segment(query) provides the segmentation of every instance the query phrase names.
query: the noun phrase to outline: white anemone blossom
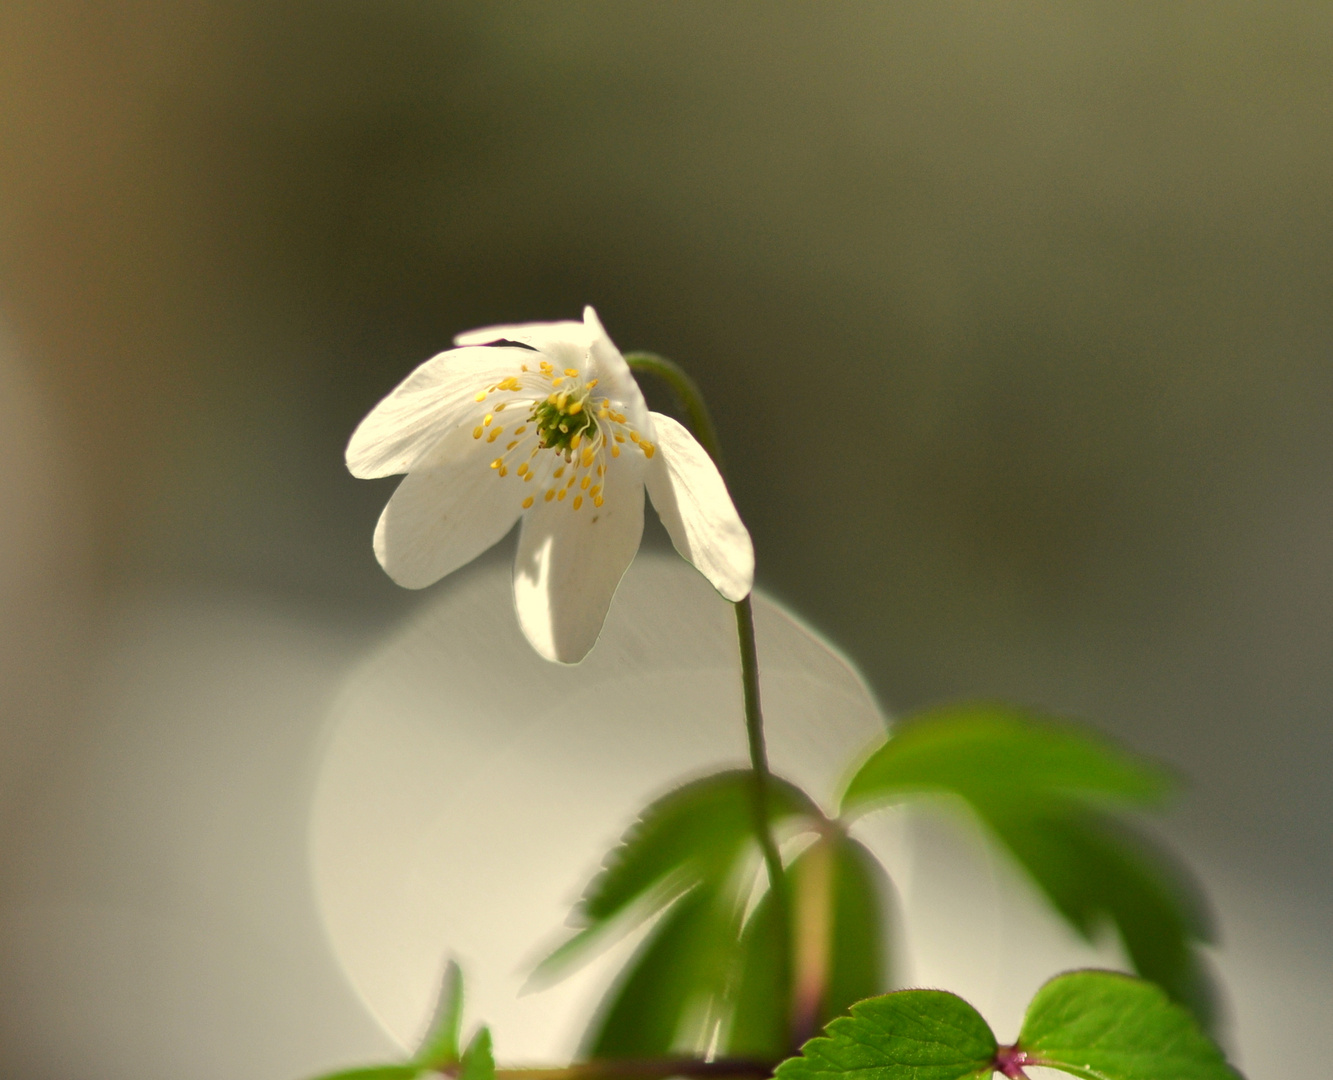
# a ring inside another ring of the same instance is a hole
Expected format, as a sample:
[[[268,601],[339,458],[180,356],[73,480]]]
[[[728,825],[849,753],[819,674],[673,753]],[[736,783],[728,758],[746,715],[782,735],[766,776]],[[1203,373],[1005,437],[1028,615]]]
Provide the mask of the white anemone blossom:
[[[617,586],[640,546],[645,487],[676,548],[727,600],[738,601],[751,591],[754,559],[751,540],[709,455],[683,426],[669,417],[650,412],[627,364],[589,306],[583,320],[494,326],[459,334],[453,348],[423,363],[370,412],[354,432],[345,454],[349,470],[361,479],[407,473],[389,501],[374,533],[374,554],[394,582],[409,588],[426,587],[472,560],[505,536],[518,518],[522,523],[513,575],[513,595],[521,628],[537,652],[554,662],[577,663],[595,644]]]

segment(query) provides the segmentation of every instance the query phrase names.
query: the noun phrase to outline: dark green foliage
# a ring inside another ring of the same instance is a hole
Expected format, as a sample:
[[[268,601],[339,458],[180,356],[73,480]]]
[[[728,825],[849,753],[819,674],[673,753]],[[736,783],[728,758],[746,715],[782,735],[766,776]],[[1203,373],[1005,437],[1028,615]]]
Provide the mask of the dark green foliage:
[[[588,1056],[598,1058],[660,1057],[691,1046],[702,1033],[708,1007],[724,990],[729,967],[733,960],[737,930],[733,902],[726,901],[713,884],[704,884],[681,897],[660,920],[607,997],[587,1033],[584,1050]]]
[[[539,965],[534,977],[537,981],[559,976],[611,933],[627,931],[647,920],[680,895],[702,882],[720,883],[731,874],[753,843],[752,772],[736,769],[706,777],[672,791],[649,806],[606,859],[603,868],[590,883],[570,919],[577,932]],[[812,801],[794,785],[775,779],[768,786],[771,820],[778,822],[796,815],[821,816]]]
[[[928,792],[948,792],[962,797],[1020,863],[1062,916],[1089,940],[1105,922],[1115,927],[1137,972],[1155,981],[1207,1023],[1213,1015],[1211,984],[1194,945],[1212,938],[1201,895],[1186,870],[1106,812],[1111,803],[1154,804],[1169,790],[1169,776],[1159,768],[1138,760],[1092,734],[1054,720],[995,705],[960,705],[934,710],[907,723],[867,759],[850,782],[842,804],[854,812]]]
[[[934,791],[958,793],[969,799],[986,799],[1021,792],[1030,797],[1068,797],[1152,804],[1160,801],[1171,789],[1171,776],[1158,767],[1132,756],[1085,729],[1005,705],[966,703],[934,709],[904,722],[860,767],[843,796],[843,813],[902,799],[909,794]]]

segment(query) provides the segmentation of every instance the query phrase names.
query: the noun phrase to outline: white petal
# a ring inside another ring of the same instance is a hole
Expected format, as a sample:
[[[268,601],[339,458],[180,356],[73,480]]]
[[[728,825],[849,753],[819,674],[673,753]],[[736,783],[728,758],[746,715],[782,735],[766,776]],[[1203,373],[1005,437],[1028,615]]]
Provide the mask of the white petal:
[[[362,420],[351,437],[346,452],[347,466],[355,477],[374,478],[407,471],[436,445],[442,433],[478,407],[474,394],[512,373],[533,354],[525,349],[472,347],[448,350],[421,364]]]
[[[520,625],[535,650],[547,659],[564,663],[579,663],[596,642],[617,586],[639,547],[643,523],[643,458],[626,453],[607,469],[603,506],[597,508],[587,497],[579,510],[571,508],[579,489],[573,489],[564,501],[539,502],[524,518],[514,570],[514,598]]]
[[[646,482],[650,497],[678,552],[696,567],[725,598],[734,602],[742,599],[750,592],[753,583],[754,555],[752,541],[733,504],[720,473],[706,451],[682,425],[668,416],[652,413],[659,452],[649,464]]]
[[[374,536],[374,551],[382,567],[397,584],[409,588],[424,588],[467,563],[503,538],[522,512],[523,485],[512,475],[502,478],[488,465],[497,456],[495,447],[473,437],[469,427],[452,428],[399,486],[381,514]]]
[[[500,341],[511,341],[529,345],[541,351],[549,342],[571,342],[580,344],[586,350],[589,338],[589,333],[584,323],[571,320],[552,322],[533,322],[517,324],[503,324],[466,331],[455,336],[455,344],[461,346],[487,345]]]

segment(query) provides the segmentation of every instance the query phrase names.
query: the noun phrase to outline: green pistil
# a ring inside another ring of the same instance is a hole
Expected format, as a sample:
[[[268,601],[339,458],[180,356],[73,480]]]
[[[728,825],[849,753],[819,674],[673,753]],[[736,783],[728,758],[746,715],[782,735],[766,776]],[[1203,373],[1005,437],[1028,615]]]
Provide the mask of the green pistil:
[[[554,449],[566,455],[573,453],[573,440],[581,435],[582,440],[590,440],[595,436],[597,426],[585,399],[572,398],[565,401],[563,409],[556,401],[544,400],[534,407],[529,420],[536,426],[540,447]],[[578,405],[579,411],[570,413],[570,408]]]

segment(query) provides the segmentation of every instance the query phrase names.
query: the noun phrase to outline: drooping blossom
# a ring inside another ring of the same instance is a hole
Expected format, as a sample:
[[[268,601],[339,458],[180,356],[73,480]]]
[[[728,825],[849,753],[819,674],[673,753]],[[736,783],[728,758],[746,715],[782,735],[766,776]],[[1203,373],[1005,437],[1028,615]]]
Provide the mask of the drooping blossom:
[[[671,417],[649,411],[633,375],[590,306],[581,321],[500,325],[459,334],[452,348],[423,363],[370,412],[354,432],[345,454],[349,470],[362,479],[407,473],[387,505],[373,534],[375,555],[393,580],[408,588],[425,588],[473,559],[504,537],[519,518],[522,522],[513,575],[513,594],[520,625],[536,651],[550,660],[576,664],[593,647],[619,582],[641,542],[645,487],[676,548],[730,601],[747,596],[753,579],[753,546],[713,461],[688,431]]]

